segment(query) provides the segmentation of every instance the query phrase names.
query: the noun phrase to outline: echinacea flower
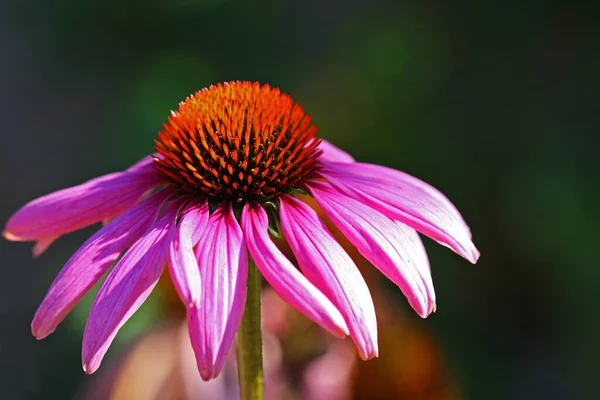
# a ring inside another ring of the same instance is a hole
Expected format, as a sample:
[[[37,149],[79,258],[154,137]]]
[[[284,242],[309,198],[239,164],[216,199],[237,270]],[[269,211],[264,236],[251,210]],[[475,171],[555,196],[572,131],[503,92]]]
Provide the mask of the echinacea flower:
[[[39,340],[50,334],[94,284],[116,263],[101,286],[91,308],[83,338],[82,364],[86,373],[94,373],[119,329],[149,296],[167,264],[175,287],[187,311],[190,338],[202,379],[215,378],[222,369],[245,310],[249,255],[264,278],[282,298],[336,337],[351,336],[363,360],[378,356],[376,316],[370,292],[356,265],[324,225],[315,211],[296,197],[299,193],[312,195],[325,214],[369,262],[400,287],[417,314],[424,318],[435,309],[435,296],[427,256],[418,232],[430,237],[475,264],[479,255],[464,220],[447,198],[431,186],[407,174],[381,166],[356,162],[349,154],[316,137],[317,129],[301,106],[279,90],[249,82],[234,82],[208,87],[187,98],[169,118],[156,143],[156,153],[122,172],[110,174],[42,197],[25,205],[10,218],[2,235],[13,241],[35,241],[34,255],[40,255],[54,240],[65,234],[102,221],[106,224],[82,245],[68,261],[50,287],[32,322],[32,332]],[[299,268],[276,247],[271,236],[283,237],[291,247]]]

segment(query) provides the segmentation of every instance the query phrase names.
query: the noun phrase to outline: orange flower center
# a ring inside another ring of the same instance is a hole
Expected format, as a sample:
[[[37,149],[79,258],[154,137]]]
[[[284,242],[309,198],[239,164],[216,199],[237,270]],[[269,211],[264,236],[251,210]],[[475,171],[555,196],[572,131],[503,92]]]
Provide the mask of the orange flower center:
[[[313,175],[318,168],[317,158],[320,153],[318,146],[320,139],[314,137],[318,128],[311,123],[311,117],[287,95],[269,86],[248,82],[229,82],[200,90],[180,104],[178,110],[172,112],[156,143],[156,151],[161,155],[155,159],[161,175],[184,192],[207,197],[211,200],[231,200],[236,202],[265,201],[303,186],[304,182]]]

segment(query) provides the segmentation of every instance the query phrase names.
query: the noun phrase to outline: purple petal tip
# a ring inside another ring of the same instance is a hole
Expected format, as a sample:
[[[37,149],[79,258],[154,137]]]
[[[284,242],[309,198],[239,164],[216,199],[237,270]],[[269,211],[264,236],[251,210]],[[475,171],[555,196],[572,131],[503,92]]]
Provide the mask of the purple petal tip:
[[[83,364],[83,370],[86,374],[90,375],[94,373],[97,369],[98,367],[96,366],[95,368],[88,364]]]
[[[476,249],[474,245],[470,255],[471,257],[471,258],[467,260],[473,264],[476,264],[480,256],[480,252]]]
[[[210,372],[207,368],[202,368],[199,370],[201,378],[204,381],[208,381],[212,379],[213,378]]]
[[[50,246],[58,237],[47,237],[49,238],[44,238],[37,240],[32,250],[32,254],[33,258],[37,258],[45,252]]]
[[[421,312],[417,312],[417,315],[423,319],[425,319],[430,315],[436,311],[436,305],[435,303],[431,303],[427,309]]]
[[[376,347],[372,349],[371,350],[371,351],[365,353],[361,352],[359,352],[359,355],[362,360],[366,361],[379,357],[378,348]]]
[[[480,256],[480,252],[479,251],[476,247],[473,242],[469,242],[469,244],[463,247],[463,252],[459,253],[462,257],[472,264],[476,264],[477,263]]]
[[[42,340],[46,338],[51,332],[42,332],[39,330],[32,327],[32,334],[36,339],[37,340]]]

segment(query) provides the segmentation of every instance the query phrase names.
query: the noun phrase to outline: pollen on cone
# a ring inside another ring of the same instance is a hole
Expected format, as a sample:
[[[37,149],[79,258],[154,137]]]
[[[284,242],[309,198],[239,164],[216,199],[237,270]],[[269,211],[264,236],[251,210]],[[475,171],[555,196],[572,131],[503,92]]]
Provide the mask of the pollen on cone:
[[[172,113],[156,141],[156,149],[162,156],[155,159],[161,173],[166,179],[184,192],[205,196],[213,200],[231,200],[235,202],[254,201],[264,201],[302,186],[303,182],[311,177],[318,168],[317,158],[321,152],[318,147],[320,140],[314,137],[318,129],[311,121],[311,117],[288,95],[267,85],[248,82],[231,82],[206,88],[189,97]]]

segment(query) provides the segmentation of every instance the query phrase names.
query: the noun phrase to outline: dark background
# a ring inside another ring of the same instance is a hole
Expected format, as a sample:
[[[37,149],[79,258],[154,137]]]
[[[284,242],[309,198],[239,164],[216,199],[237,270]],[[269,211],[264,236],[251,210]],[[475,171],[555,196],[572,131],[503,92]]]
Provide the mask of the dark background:
[[[600,399],[598,298],[600,294],[598,251],[599,203],[600,20],[593,3],[521,0],[482,2],[452,1],[269,1],[257,2],[160,0],[45,1],[27,0],[0,5],[0,114],[2,122],[0,221],[5,221],[19,206],[38,196],[125,167],[152,151],[153,141],[169,111],[192,92],[213,83],[235,79],[265,81],[288,92],[312,114],[322,136],[349,151],[359,160],[389,165],[415,175],[436,186],[458,206],[471,228],[482,259],[474,266],[427,240],[438,300],[438,311],[426,320],[410,317],[431,331],[443,345],[449,365],[468,399]],[[30,245],[0,241],[3,274],[0,280],[0,399],[64,399],[74,396],[85,377],[80,366],[80,344],[89,298],[48,339],[38,343],[30,334],[29,325],[36,308],[61,265],[94,228],[63,237],[37,261],[30,258]],[[121,343],[159,320],[160,305],[149,303],[118,337]]]

